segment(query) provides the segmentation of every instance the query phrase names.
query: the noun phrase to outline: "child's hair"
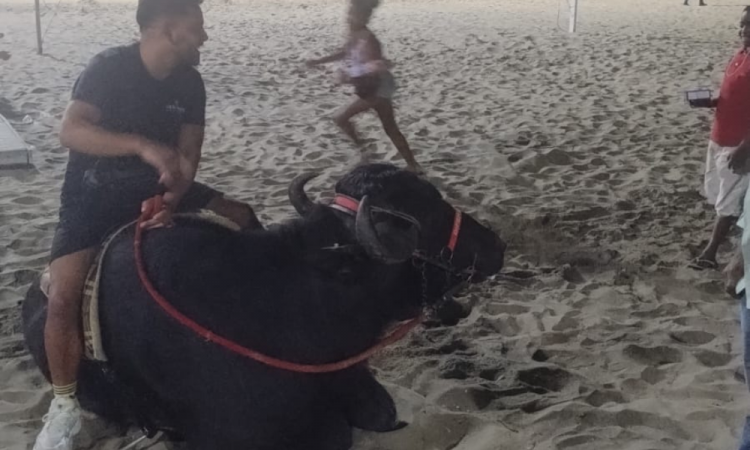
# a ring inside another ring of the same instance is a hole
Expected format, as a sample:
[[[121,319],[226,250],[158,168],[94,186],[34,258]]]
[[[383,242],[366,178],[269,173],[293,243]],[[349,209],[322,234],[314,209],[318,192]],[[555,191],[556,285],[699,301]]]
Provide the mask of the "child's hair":
[[[379,6],[380,0],[351,0],[351,4],[353,8],[354,8],[358,11],[369,15]]]

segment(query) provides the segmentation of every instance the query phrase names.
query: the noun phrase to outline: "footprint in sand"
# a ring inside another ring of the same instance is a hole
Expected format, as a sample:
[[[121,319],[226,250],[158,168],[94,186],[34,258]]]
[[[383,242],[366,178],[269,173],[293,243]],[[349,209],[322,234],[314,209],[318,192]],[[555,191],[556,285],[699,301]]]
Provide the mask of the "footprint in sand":
[[[548,346],[562,344],[569,342],[571,338],[570,334],[566,333],[556,332],[550,332],[546,333],[543,333],[541,339],[541,345]]]
[[[732,355],[728,353],[720,353],[707,350],[703,350],[694,354],[697,360],[703,365],[707,367],[713,368],[720,367],[724,366],[730,363],[732,359]]]
[[[42,202],[41,198],[37,197],[29,196],[23,196],[13,199],[12,202],[14,203],[22,205],[37,205],[42,203]]]
[[[547,391],[558,392],[562,391],[569,383],[573,377],[570,373],[559,367],[554,367],[543,366],[519,371],[517,375],[517,380],[521,383],[528,386],[541,388]]]
[[[600,407],[608,403],[615,403],[619,404],[627,402],[626,401],[622,393],[618,391],[610,391],[594,390],[583,400],[587,403],[595,407]]]
[[[714,340],[716,337],[714,334],[703,331],[697,330],[691,330],[687,331],[678,331],[670,333],[669,336],[674,340],[681,343],[691,345],[701,345],[706,344]]]
[[[623,351],[624,354],[630,358],[638,362],[646,365],[657,366],[681,362],[683,358],[682,352],[676,349],[667,346],[647,347],[631,344],[626,347]]]
[[[581,435],[566,437],[558,441],[555,448],[559,450],[562,450],[570,448],[579,448],[585,444],[588,444],[596,441],[600,441],[600,438],[591,435],[587,435],[583,434],[585,435]],[[591,446],[591,448],[595,448],[595,446]]]
[[[488,303],[485,308],[488,314],[492,315],[507,314],[512,315],[523,314],[529,312],[530,307],[523,305],[508,304],[494,303]]]
[[[476,369],[473,362],[466,358],[453,357],[442,362],[438,368],[438,376],[443,379],[454,379],[463,380],[471,377]]]
[[[454,412],[467,412],[483,410],[488,407],[495,397],[490,390],[477,386],[470,387],[458,387],[452,388],[442,394],[437,398],[436,403],[440,406]]]
[[[652,384],[650,385],[655,385],[664,380],[666,376],[665,372],[655,367],[646,367],[641,373],[641,379],[647,383]]]

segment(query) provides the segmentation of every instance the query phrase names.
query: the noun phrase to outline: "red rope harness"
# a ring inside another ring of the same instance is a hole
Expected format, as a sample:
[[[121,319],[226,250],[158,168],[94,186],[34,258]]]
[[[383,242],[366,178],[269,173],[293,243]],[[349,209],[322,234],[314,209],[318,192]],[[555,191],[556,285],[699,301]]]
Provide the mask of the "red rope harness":
[[[158,292],[151,282],[146,271],[142,251],[142,241],[143,231],[140,225],[162,209],[162,197],[156,197],[147,201],[139,218],[136,226],[134,246],[136,268],[141,282],[154,301],[171,317],[203,338],[239,355],[249,358],[275,368],[294,372],[307,373],[329,373],[343,370],[363,362],[379,351],[405,337],[421,320],[421,315],[402,323],[392,332],[372,347],[357,355],[338,362],[318,365],[293,363],[268,356],[243,346],[231,340],[221,336],[202,326],[176,309],[171,303]]]

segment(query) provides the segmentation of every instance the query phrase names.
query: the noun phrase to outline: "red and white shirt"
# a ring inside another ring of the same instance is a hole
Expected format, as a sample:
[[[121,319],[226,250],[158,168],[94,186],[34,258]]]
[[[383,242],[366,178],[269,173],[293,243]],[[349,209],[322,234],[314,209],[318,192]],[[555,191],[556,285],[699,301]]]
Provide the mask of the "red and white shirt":
[[[734,56],[725,70],[725,75],[721,86],[719,99],[711,134],[711,140],[722,147],[737,147],[750,132],[750,52],[743,49]]]

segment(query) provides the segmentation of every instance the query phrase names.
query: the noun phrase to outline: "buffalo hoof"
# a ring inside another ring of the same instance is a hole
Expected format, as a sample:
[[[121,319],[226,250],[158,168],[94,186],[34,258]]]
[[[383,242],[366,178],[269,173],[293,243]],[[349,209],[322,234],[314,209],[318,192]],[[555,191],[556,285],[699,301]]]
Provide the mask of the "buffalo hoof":
[[[386,432],[392,432],[400,430],[407,427],[410,424],[404,421],[397,421],[394,426],[391,430],[387,430]]]

